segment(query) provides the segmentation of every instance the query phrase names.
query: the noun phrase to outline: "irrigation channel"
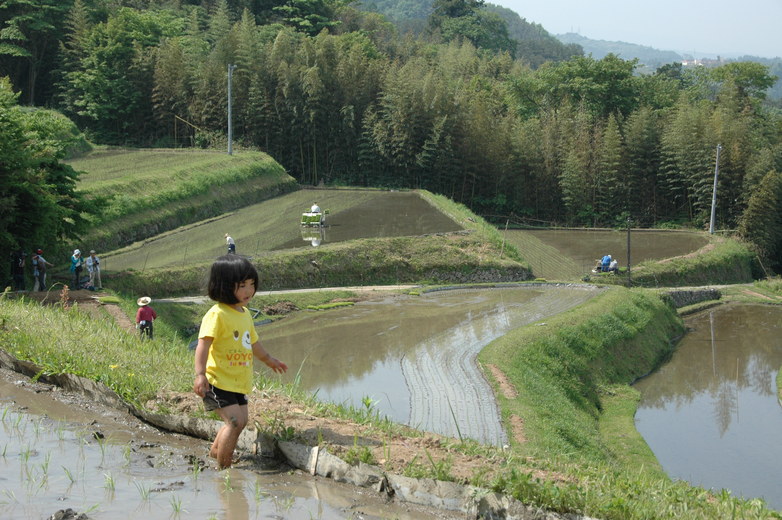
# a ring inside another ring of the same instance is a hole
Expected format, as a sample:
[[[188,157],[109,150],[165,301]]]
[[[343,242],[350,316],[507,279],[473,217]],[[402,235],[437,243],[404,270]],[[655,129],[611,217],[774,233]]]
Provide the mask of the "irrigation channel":
[[[596,294],[599,289],[583,285],[531,285],[522,287],[485,289],[463,289],[432,292],[417,296],[396,296],[327,312],[309,312],[261,328],[259,332],[266,348],[284,358],[290,368],[287,378],[298,377],[303,388],[317,394],[319,399],[361,408],[368,404],[382,415],[420,429],[453,437],[471,438],[486,444],[502,445],[507,442],[491,387],[484,378],[475,361],[477,353],[490,342],[511,330],[563,312],[584,302]]]
[[[322,520],[373,519],[425,520],[464,519],[468,517],[453,511],[444,511],[388,501],[375,492],[291,471],[287,466],[262,468],[243,460],[229,470],[222,471],[201,467],[209,447],[207,442],[168,433],[164,434],[117,410],[101,408],[46,385],[31,383],[24,377],[3,369],[0,373],[0,519],[43,519],[69,509],[93,519],[133,519],[158,520],[179,518],[235,520],[262,519]]]
[[[735,495],[747,498],[763,498],[771,508],[782,510],[782,445],[779,441],[782,430],[782,408],[777,398],[776,375],[782,361],[782,307],[743,304],[719,307],[702,313],[687,320],[690,331],[683,339],[670,361],[654,373],[635,384],[642,397],[636,416],[636,426],[670,477],[715,490],[728,489]]]

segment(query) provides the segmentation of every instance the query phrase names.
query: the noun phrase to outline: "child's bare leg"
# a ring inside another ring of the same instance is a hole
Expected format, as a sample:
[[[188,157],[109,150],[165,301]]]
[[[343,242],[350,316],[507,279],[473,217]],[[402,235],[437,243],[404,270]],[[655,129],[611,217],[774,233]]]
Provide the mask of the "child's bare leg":
[[[217,459],[218,465],[221,469],[230,467],[232,464],[232,459],[240,434],[247,424],[248,418],[248,410],[246,405],[230,405],[223,408],[215,410],[225,423],[218,432],[208,455]]]

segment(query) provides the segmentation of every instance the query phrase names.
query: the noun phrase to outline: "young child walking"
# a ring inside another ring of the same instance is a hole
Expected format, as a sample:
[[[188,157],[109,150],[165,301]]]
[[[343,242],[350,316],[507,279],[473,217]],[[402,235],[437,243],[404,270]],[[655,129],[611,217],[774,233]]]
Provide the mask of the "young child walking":
[[[254,266],[245,257],[229,254],[218,258],[211,267],[208,285],[208,296],[217,303],[203,316],[195,353],[195,371],[194,392],[202,398],[207,411],[215,411],[225,423],[218,432],[208,455],[216,459],[220,469],[231,467],[234,451],[241,433],[248,421],[248,402],[246,394],[252,391],[253,357],[257,357],[276,373],[287,372],[287,365],[268,354],[261,345],[249,311],[246,307],[255,294],[258,283],[258,275]]]

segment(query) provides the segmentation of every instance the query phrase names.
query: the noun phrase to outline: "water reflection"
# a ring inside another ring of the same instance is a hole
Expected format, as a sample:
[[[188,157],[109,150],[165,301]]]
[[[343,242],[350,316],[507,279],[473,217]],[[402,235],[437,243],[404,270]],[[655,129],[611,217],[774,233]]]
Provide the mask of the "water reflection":
[[[712,310],[687,321],[691,329],[670,361],[654,374],[636,384],[643,397],[636,415],[636,425],[668,474],[704,487],[727,488],[739,495],[765,498],[772,507],[782,508],[782,495],[778,486],[782,479],[782,444],[778,442],[782,424],[782,410],[777,401],[775,375],[782,362],[781,307],[760,305],[738,305]]]
[[[476,365],[475,356],[487,344],[510,330],[568,309],[590,298],[595,289],[558,287],[527,288],[447,291],[419,296],[403,296],[362,303],[350,308],[333,310],[326,313],[304,313],[265,327],[259,331],[267,348],[283,357],[291,368],[287,377],[299,377],[302,386],[323,400],[362,408],[367,397],[379,412],[395,421],[449,436],[462,436],[493,444],[505,443],[505,437],[491,389]]]
[[[341,520],[351,518],[416,520],[442,518],[442,512],[390,502],[370,490],[366,491],[327,480],[315,480],[285,467],[260,470],[243,461],[230,470],[196,469],[194,453],[203,458],[209,443],[171,434],[164,435],[142,424],[128,430],[110,410],[103,413],[71,407],[46,395],[23,389],[0,378],[0,518],[47,518],[57,511],[69,508],[93,518],[161,520],[175,518],[242,520],[265,518]],[[95,431],[101,431],[105,438],[95,437]],[[462,514],[453,512],[452,518],[463,518]]]

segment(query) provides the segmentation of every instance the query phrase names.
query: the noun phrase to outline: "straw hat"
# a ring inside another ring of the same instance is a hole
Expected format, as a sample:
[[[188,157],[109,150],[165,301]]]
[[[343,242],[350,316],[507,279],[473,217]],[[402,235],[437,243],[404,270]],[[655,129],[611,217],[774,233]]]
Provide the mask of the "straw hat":
[[[142,297],[137,300],[137,304],[140,306],[144,306],[149,304],[153,300],[149,297],[147,296],[143,296],[145,297]]]

